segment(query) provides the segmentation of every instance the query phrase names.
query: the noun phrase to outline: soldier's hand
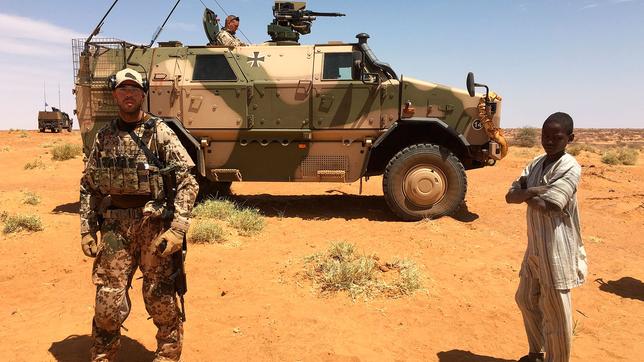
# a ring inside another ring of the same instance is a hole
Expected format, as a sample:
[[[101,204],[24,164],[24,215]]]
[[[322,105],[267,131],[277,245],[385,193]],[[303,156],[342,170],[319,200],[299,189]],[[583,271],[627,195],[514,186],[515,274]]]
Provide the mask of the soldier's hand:
[[[82,235],[81,246],[84,254],[89,257],[96,257],[97,251],[97,246],[98,244],[97,239],[97,235],[94,233],[89,233]]]
[[[154,242],[157,251],[161,256],[166,257],[180,250],[181,250],[185,233],[182,231],[170,228],[158,237]]]

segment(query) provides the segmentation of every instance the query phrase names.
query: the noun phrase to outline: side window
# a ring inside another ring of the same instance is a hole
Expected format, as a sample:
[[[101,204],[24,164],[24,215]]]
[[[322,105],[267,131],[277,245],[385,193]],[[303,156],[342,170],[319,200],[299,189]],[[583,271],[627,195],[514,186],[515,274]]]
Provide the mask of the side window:
[[[352,80],[353,54],[351,53],[326,53],[324,57],[323,80]]]
[[[193,81],[232,81],[237,80],[237,78],[229,64],[226,58],[223,54],[213,54],[211,55],[197,55],[195,62],[193,76]]]

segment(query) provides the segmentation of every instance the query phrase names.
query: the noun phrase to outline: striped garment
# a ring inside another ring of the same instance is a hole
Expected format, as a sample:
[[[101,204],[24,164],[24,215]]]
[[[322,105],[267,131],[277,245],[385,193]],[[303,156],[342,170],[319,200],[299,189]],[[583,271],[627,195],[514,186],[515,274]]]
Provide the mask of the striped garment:
[[[527,177],[527,187],[547,186],[547,191],[539,196],[544,200],[560,207],[561,211],[545,211],[531,206],[527,207],[527,223],[528,245],[521,267],[519,285],[515,298],[522,313],[528,339],[530,353],[545,352],[546,362],[569,362],[571,348],[573,319],[570,289],[582,285],[587,274],[586,256],[581,238],[576,193],[581,173],[581,168],[572,155],[565,154],[558,160],[544,168],[545,154],[536,158],[524,169],[522,175]],[[520,184],[518,180],[512,184],[511,189],[520,189]]]
[[[544,168],[545,155],[538,156],[524,169],[522,176],[527,176],[527,187],[542,186],[548,186],[548,191],[540,196],[543,200],[559,206],[563,211],[558,212],[541,210],[531,206],[527,206],[527,226],[528,244],[521,268],[520,275],[538,278],[543,286],[551,286],[555,289],[564,290],[576,287],[584,283],[587,272],[586,255],[581,237],[579,217],[576,194],[581,174],[581,168],[572,155],[564,154],[560,159]],[[539,266],[540,275],[531,275],[528,265],[537,262]],[[511,189],[519,189],[520,185],[517,179],[512,185]]]
[[[525,328],[531,353],[545,352],[546,357],[544,362],[567,362],[570,358],[573,326],[571,294],[569,290],[560,290],[540,285],[540,279],[522,275],[515,297],[518,306],[522,313]],[[527,268],[534,274],[539,274],[538,266],[532,263]]]

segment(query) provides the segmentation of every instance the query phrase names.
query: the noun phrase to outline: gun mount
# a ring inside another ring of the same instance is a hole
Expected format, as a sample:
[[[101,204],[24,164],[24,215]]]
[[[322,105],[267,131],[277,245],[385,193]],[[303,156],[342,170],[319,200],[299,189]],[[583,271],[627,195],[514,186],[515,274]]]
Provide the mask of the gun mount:
[[[289,42],[298,43],[300,35],[310,34],[312,22],[318,17],[335,17],[346,16],[342,13],[328,12],[317,12],[305,10],[306,2],[280,1],[275,1],[273,12],[274,19],[272,23],[268,25],[268,32],[272,42]]]

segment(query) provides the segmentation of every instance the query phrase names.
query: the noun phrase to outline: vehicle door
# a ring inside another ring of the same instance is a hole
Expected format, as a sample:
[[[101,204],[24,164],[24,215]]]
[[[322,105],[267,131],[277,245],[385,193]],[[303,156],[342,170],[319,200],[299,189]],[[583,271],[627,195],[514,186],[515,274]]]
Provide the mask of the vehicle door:
[[[150,101],[150,111],[158,116],[176,116],[181,120],[181,97],[180,86],[182,78],[185,77],[185,68],[187,48],[183,47],[161,47],[159,48],[154,48],[154,55],[151,60],[150,73],[150,88],[148,94]]]
[[[312,128],[321,129],[353,128],[358,129],[376,129],[381,127],[381,103],[379,86],[376,82],[366,83],[359,79],[353,67],[355,55],[352,45],[322,45],[315,48],[312,112],[313,113]]]
[[[249,106],[249,115],[253,122],[253,129],[279,129],[285,132],[297,132],[309,128],[310,114],[310,96],[312,84],[313,54],[313,48],[308,46],[286,46],[276,47],[254,46],[236,48],[237,59],[240,67],[249,80],[253,93]]]
[[[188,50],[185,75],[182,84],[182,112],[184,125],[192,130],[225,129],[244,129],[250,127],[247,118],[247,110],[248,92],[246,79],[240,70],[233,56],[228,48],[197,48]]]

